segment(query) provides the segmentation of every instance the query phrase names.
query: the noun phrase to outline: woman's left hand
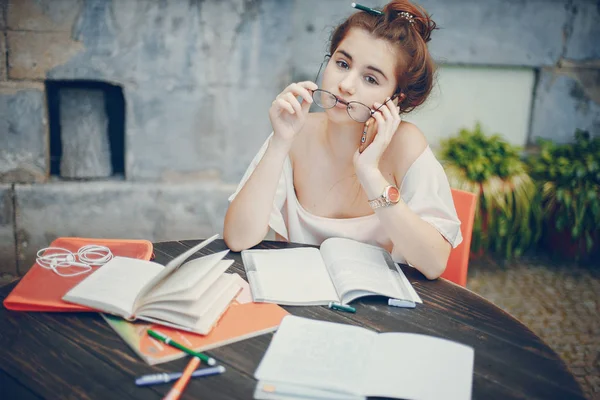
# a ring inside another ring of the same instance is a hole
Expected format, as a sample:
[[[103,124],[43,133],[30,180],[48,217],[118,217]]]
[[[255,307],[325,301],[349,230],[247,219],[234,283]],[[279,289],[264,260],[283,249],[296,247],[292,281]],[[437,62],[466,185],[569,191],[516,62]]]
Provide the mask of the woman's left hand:
[[[353,157],[353,161],[356,173],[360,176],[379,169],[379,164],[381,157],[387,148],[396,132],[401,121],[399,114],[399,109],[393,102],[388,100],[382,107],[380,103],[374,103],[374,109],[380,109],[374,113],[370,120],[369,125],[374,125],[377,131],[372,143],[367,146],[361,154],[357,148],[357,150]]]

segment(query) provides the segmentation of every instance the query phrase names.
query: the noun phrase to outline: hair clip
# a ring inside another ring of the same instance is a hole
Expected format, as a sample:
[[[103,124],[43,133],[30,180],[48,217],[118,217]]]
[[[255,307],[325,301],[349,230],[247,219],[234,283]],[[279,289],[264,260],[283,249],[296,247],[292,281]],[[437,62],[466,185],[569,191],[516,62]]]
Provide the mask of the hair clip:
[[[364,11],[374,15],[383,15],[383,12],[355,3],[351,3],[352,7],[356,8],[356,9]]]
[[[404,11],[398,13],[398,15],[402,18],[407,20],[410,24],[414,24],[414,16],[408,12]]]

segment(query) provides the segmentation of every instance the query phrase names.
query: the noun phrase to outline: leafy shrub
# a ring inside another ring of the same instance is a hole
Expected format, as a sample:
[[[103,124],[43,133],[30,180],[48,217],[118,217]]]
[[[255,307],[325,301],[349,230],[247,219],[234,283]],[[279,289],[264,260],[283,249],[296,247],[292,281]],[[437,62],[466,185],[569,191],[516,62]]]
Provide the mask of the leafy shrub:
[[[539,154],[530,158],[529,163],[531,176],[535,179],[539,188],[538,202],[541,202],[543,213],[543,226],[547,229],[554,229],[558,232],[566,232],[576,246],[573,256],[577,259],[587,258],[597,251],[600,238],[600,137],[591,138],[588,132],[577,130],[575,134],[575,142],[570,144],[556,144],[548,140],[539,139],[540,149]]]
[[[461,129],[457,136],[442,141],[439,156],[452,187],[477,194],[479,198],[473,231],[472,251],[476,253],[490,250],[500,254],[508,259],[520,255],[538,239],[531,228],[534,222],[531,207],[535,192],[535,186],[528,173],[526,164],[520,158],[519,149],[503,140],[498,134],[486,136],[478,123],[473,130]]]

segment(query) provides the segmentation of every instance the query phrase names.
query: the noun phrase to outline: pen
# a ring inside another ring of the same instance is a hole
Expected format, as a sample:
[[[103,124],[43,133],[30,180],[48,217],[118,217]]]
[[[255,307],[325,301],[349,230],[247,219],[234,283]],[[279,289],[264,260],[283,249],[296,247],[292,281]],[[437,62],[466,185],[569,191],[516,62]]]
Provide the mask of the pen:
[[[348,305],[344,305],[333,302],[330,302],[328,305],[329,308],[332,309],[336,310],[349,312],[354,313],[356,312],[356,309],[353,307]]]
[[[403,308],[415,308],[416,305],[415,302],[407,300],[396,299],[390,298],[388,301],[388,305],[391,306]]]
[[[159,332],[154,331],[150,329],[147,330],[148,335],[169,345],[183,351],[188,354],[198,358],[206,363],[210,366],[214,366],[216,363],[215,359],[206,355],[192,350],[174,341],[169,337]]]
[[[160,373],[154,374],[144,375],[140,377],[136,378],[135,382],[137,386],[142,386],[153,385],[157,384],[168,383],[175,380],[180,378],[183,374],[183,372],[177,372],[173,373]],[[219,365],[219,366],[197,369],[191,374],[191,378],[199,377],[203,377],[221,374],[226,370],[224,366]]]
[[[188,364],[184,370],[181,377],[178,379],[171,389],[163,399],[164,400],[177,400],[181,395],[183,391],[187,385],[194,370],[197,368],[201,361],[198,357],[193,357]]]

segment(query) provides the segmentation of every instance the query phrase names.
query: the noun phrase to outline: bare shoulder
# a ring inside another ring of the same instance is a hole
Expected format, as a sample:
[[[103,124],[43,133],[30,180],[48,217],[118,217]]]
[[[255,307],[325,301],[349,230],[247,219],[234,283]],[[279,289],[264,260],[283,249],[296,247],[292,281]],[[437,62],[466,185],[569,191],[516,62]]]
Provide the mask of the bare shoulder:
[[[414,162],[423,152],[427,148],[428,143],[422,131],[415,125],[409,122],[402,121],[400,124],[388,148],[387,155],[393,169],[396,180],[399,184],[403,180],[404,176],[410,167]]]

